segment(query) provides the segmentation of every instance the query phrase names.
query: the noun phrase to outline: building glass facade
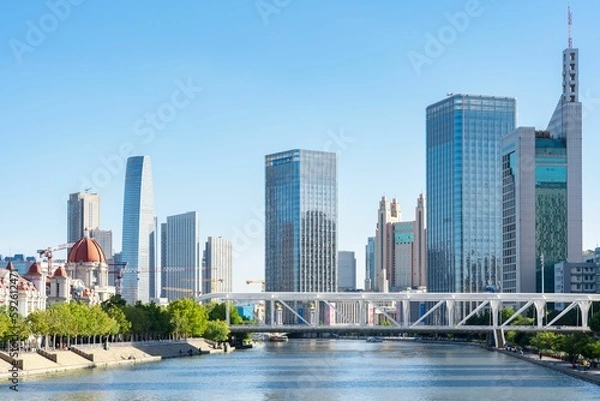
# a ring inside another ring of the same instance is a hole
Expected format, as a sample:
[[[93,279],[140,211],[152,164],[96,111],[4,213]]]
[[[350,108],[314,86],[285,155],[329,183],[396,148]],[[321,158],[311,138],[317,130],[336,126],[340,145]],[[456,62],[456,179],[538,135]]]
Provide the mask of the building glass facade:
[[[122,246],[121,258],[123,262],[127,263],[127,268],[122,280],[122,296],[128,303],[133,304],[138,301],[145,303],[149,302],[150,296],[150,274],[154,269],[150,262],[157,259],[149,253],[155,248],[152,243],[155,230],[154,205],[154,199],[151,162],[149,156],[134,156],[127,159],[125,183],[123,217]]]
[[[426,145],[427,159],[426,164],[428,208],[427,219],[427,286],[429,292],[480,292],[491,286],[498,286],[500,281],[501,232],[501,206],[502,198],[500,138],[515,128],[516,103],[515,98],[464,95],[456,94],[428,107],[426,111]]]
[[[169,301],[180,298],[194,298],[201,293],[201,277],[199,239],[199,220],[197,212],[193,211],[177,215],[168,216],[166,225],[162,227],[166,232],[163,237],[166,243],[162,248],[166,251],[165,264],[162,268],[164,281],[162,283],[162,293]]]
[[[329,152],[302,150],[291,150],[269,155],[265,158],[266,179],[265,192],[265,279],[266,291],[319,292],[336,292],[337,286],[337,154]]]
[[[375,250],[376,245],[375,242],[375,237],[367,237],[367,243],[365,246],[365,265],[366,269],[365,274],[365,290],[370,291],[374,289],[376,278]]]

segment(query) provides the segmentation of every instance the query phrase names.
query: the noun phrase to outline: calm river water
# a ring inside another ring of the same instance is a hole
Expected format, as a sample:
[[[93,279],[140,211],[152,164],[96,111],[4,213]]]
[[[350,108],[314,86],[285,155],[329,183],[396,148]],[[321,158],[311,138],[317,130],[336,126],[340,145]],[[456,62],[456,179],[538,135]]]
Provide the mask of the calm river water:
[[[286,343],[266,343],[250,350],[241,350],[229,354],[170,359],[163,361],[116,368],[88,370],[65,374],[26,379],[22,382],[18,395],[4,387],[0,399],[81,401],[118,400],[205,400],[209,401],[228,400],[258,401],[295,400],[436,400],[460,400],[595,401],[600,400],[600,387],[521,360],[473,346],[432,343],[395,342],[369,343],[364,341],[336,340],[291,340]]]

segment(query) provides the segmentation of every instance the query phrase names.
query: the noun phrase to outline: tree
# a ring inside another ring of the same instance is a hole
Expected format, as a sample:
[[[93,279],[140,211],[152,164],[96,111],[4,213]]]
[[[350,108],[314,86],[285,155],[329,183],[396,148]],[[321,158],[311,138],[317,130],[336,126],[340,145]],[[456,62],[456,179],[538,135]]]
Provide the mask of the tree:
[[[600,357],[600,340],[594,339],[593,339],[585,346],[582,355],[591,360],[598,360]]]
[[[30,313],[27,318],[27,321],[30,327],[32,334],[45,337],[45,348],[47,349],[50,332],[49,313],[45,310],[37,310]]]
[[[588,323],[589,326],[593,333],[597,335],[600,334],[600,312],[596,312],[589,318]]]
[[[216,320],[214,321],[208,321],[206,329],[204,333],[204,337],[210,340],[220,342],[227,341],[230,331],[229,327],[225,321]]]
[[[207,310],[203,306],[188,298],[180,298],[168,304],[167,311],[169,316],[173,334],[179,338],[186,338],[190,336],[202,336],[206,330],[208,318]]]
[[[530,340],[530,344],[537,348],[540,352],[544,350],[550,350],[555,351],[558,343],[558,335],[553,332],[539,332]]]
[[[207,305],[208,315],[208,319],[212,321],[219,320],[226,321],[226,308],[225,310],[226,302],[219,303],[213,302]],[[243,320],[238,311],[236,307],[231,303],[229,304],[230,318],[230,324],[242,324]]]
[[[574,333],[576,334],[560,335],[557,344],[557,349],[567,355],[569,361],[574,362],[578,359],[581,354],[585,353],[585,349],[591,341],[591,337],[586,334],[582,333]]]

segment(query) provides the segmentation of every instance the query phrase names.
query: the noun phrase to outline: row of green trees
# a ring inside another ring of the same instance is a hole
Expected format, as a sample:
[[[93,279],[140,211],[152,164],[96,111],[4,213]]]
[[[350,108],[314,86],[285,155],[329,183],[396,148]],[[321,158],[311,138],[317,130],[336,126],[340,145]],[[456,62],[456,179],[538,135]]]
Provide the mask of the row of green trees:
[[[553,355],[574,362],[581,357],[590,360],[600,360],[600,339],[596,337],[600,335],[600,305],[595,304],[593,308],[596,312],[589,315],[588,324],[593,333],[582,333],[564,334],[552,332],[544,332],[532,333],[516,331],[507,331],[506,340],[516,345],[524,347],[532,346],[543,353]],[[576,326],[581,324],[581,317],[578,309],[573,309],[556,322],[557,325]],[[524,315],[520,315],[511,320],[510,325],[523,326],[533,326],[536,322],[534,308]],[[473,317],[466,323],[473,325],[486,325],[490,320],[489,312]],[[514,309],[510,307],[505,307],[498,319],[502,323],[513,317],[515,313]],[[548,312],[544,318],[545,322],[553,320],[560,312],[555,310]]]
[[[178,339],[192,337],[204,337],[214,341],[226,341],[229,335],[229,327],[225,321],[226,315],[225,304],[211,303],[205,306],[186,298],[173,301],[166,307],[162,307],[154,303],[129,305],[119,296],[115,296],[100,305],[90,306],[76,302],[54,304],[45,310],[32,312],[26,319],[19,316],[16,322],[11,321],[6,309],[0,309],[0,339],[4,342],[17,335],[23,342],[32,336],[44,338],[44,344],[64,344],[95,343],[99,341],[126,341],[168,339]],[[234,324],[242,323],[242,319],[234,306],[230,304],[230,322]]]

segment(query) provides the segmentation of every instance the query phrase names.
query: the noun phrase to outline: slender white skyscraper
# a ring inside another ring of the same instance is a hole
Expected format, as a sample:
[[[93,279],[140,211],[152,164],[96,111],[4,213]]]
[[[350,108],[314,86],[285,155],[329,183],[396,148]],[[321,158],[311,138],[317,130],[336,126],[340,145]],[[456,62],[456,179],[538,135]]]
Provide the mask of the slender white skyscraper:
[[[127,159],[124,198],[122,248],[122,261],[128,263],[122,282],[122,295],[127,302],[132,304],[138,301],[145,303],[149,302],[150,296],[150,275],[155,269],[151,262],[156,261],[156,257],[151,255],[151,251],[156,251],[156,247],[151,243],[154,239],[155,226],[153,185],[151,164],[149,156],[134,156]]]

